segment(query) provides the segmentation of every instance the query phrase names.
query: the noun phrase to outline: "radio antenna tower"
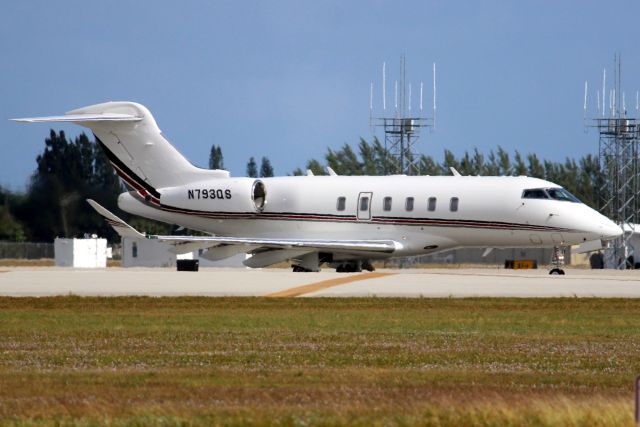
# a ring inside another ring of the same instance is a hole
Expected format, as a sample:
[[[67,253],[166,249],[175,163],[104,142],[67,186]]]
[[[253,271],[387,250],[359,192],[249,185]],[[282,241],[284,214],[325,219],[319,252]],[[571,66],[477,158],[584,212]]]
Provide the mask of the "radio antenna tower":
[[[433,63],[433,99],[432,114],[430,118],[425,115],[423,105],[424,83],[420,82],[418,87],[414,89],[411,83],[406,80],[406,59],[403,54],[400,59],[400,73],[399,80],[395,79],[392,85],[393,91],[393,104],[389,103],[387,99],[387,72],[386,61],[382,66],[382,80],[381,91],[382,114],[377,116],[374,112],[374,82],[371,83],[370,92],[370,125],[374,134],[377,127],[384,130],[384,146],[385,150],[384,169],[385,175],[394,174],[420,175],[420,159],[415,147],[419,140],[421,128],[430,127],[435,130],[436,104],[436,65]],[[413,105],[416,94],[418,99],[417,108]]]
[[[596,94],[597,110],[596,117],[588,118],[588,85],[585,81],[584,104],[584,116],[585,126],[597,129],[599,136],[599,161],[605,180],[600,185],[600,212],[621,226],[624,235],[611,243],[605,250],[604,263],[606,267],[619,269],[634,268],[636,256],[630,239],[639,221],[638,209],[640,205],[640,146],[640,131],[638,115],[638,92],[636,92],[636,101],[635,112],[630,118],[626,106],[626,95],[622,90],[620,54],[616,54],[614,59],[613,87],[608,89],[606,68],[603,72],[602,93],[599,88]]]

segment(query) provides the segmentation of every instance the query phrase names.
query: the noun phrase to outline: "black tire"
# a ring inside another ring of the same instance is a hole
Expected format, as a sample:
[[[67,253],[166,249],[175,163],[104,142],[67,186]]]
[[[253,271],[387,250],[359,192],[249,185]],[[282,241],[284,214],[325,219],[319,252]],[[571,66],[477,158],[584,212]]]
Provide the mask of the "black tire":
[[[176,267],[177,271],[182,271],[197,272],[199,269],[199,260],[194,260],[187,259],[183,260],[177,260],[176,263]]]
[[[373,265],[368,261],[364,261],[362,264],[362,269],[366,270],[370,272],[376,271]]]

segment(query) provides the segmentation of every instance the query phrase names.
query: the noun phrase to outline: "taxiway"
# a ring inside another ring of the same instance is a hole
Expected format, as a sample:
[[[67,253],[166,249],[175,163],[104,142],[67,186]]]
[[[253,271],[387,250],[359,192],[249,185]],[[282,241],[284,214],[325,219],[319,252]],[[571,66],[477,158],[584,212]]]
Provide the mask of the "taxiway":
[[[285,269],[264,269],[260,270],[205,268],[197,272],[177,272],[172,269],[154,268],[135,268],[81,269],[62,268],[0,267],[0,296],[52,296],[56,295],[107,296],[141,295],[148,296],[264,296],[283,297],[290,296],[321,297],[493,297],[607,297],[640,298],[640,271],[591,270],[567,269],[566,276],[549,276],[546,270],[510,270],[481,268],[473,269],[431,269],[379,270],[374,273],[337,273],[330,271],[315,273],[295,273]]]

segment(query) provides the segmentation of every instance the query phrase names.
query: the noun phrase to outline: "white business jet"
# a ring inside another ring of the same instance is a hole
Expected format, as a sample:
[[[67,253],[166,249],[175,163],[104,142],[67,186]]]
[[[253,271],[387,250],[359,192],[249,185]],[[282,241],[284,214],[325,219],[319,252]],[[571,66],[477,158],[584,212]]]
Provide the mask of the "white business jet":
[[[219,260],[241,253],[251,254],[244,264],[256,268],[290,260],[294,271],[318,271],[323,262],[343,272],[370,270],[372,260],[420,255],[461,247],[506,248],[511,247],[555,247],[558,261],[561,248],[587,241],[613,239],[621,235],[620,227],[583,203],[558,185],[537,178],[462,176],[452,169],[454,176],[338,176],[330,170],[329,176],[293,176],[256,179],[230,176],[228,171],[201,169],[192,165],[164,137],[150,112],[142,105],[130,102],[108,102],[71,111],[62,116],[14,119],[25,122],[72,122],[91,129],[119,176],[133,190],[119,195],[118,206],[126,212],[204,232],[207,236],[172,236],[146,235],[136,230],[94,201],[88,201],[122,237],[155,239],[171,244],[176,254],[202,250],[206,259]],[[564,274],[559,264],[552,273]]]

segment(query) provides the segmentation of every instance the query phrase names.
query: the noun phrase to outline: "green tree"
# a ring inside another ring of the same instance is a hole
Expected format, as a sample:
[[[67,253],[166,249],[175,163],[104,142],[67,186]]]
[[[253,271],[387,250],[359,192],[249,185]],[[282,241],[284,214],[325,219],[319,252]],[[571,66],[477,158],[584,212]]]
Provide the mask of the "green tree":
[[[309,161],[308,160],[306,167],[307,170],[311,170],[314,174],[315,175],[321,175],[325,174],[325,169],[323,165],[318,161],[314,159],[313,159]]]
[[[433,176],[442,175],[442,167],[430,156],[425,155],[421,155],[420,160],[420,170],[423,175],[429,175]]]
[[[513,173],[515,176],[519,176],[526,175],[527,173],[527,167],[520,153],[516,150],[514,155],[515,165],[513,169]]]
[[[456,169],[457,170],[459,170],[460,166],[459,162],[455,159],[455,155],[450,151],[451,150],[445,149],[444,154],[444,160],[442,164],[443,170],[444,170],[446,175],[450,174],[450,168],[452,167]]]
[[[217,145],[213,144],[210,151],[209,164],[209,169],[224,169],[223,154],[220,146],[216,146]]]
[[[248,164],[247,162],[246,171],[246,175],[249,177],[256,178],[258,175],[257,165],[255,160],[254,157],[250,157]]]
[[[75,237],[88,233],[95,233],[113,240],[115,233],[86,202],[87,198],[93,198],[108,209],[115,209],[117,205],[117,196],[123,190],[118,178],[102,150],[83,133],[70,142],[62,131],[58,133],[52,130],[46,139],[44,151],[36,159],[37,167],[31,179],[28,191],[23,201],[13,209],[16,218],[24,225],[24,233],[29,240],[50,241],[57,236]]]
[[[17,198],[6,190],[0,187],[0,212],[0,240],[20,241],[24,241],[26,237],[24,225],[13,216],[11,212],[12,199]]]
[[[260,177],[273,177],[274,175],[274,171],[272,166],[268,158],[266,157],[262,157],[260,169]]]
[[[495,176],[499,175],[500,169],[497,156],[492,149],[487,157],[488,161],[485,164],[483,175],[490,176]]]
[[[528,167],[528,171],[527,176],[534,177],[544,179],[545,177],[545,169],[540,161],[536,155],[532,153],[527,155]]]
[[[363,175],[363,167],[358,157],[349,144],[344,144],[340,150],[336,151],[329,149],[325,157],[328,165],[339,175]]]
[[[509,176],[513,174],[513,170],[508,152],[507,152],[499,145],[497,151],[498,164],[499,168],[498,169],[498,173],[494,175],[500,175]]]

